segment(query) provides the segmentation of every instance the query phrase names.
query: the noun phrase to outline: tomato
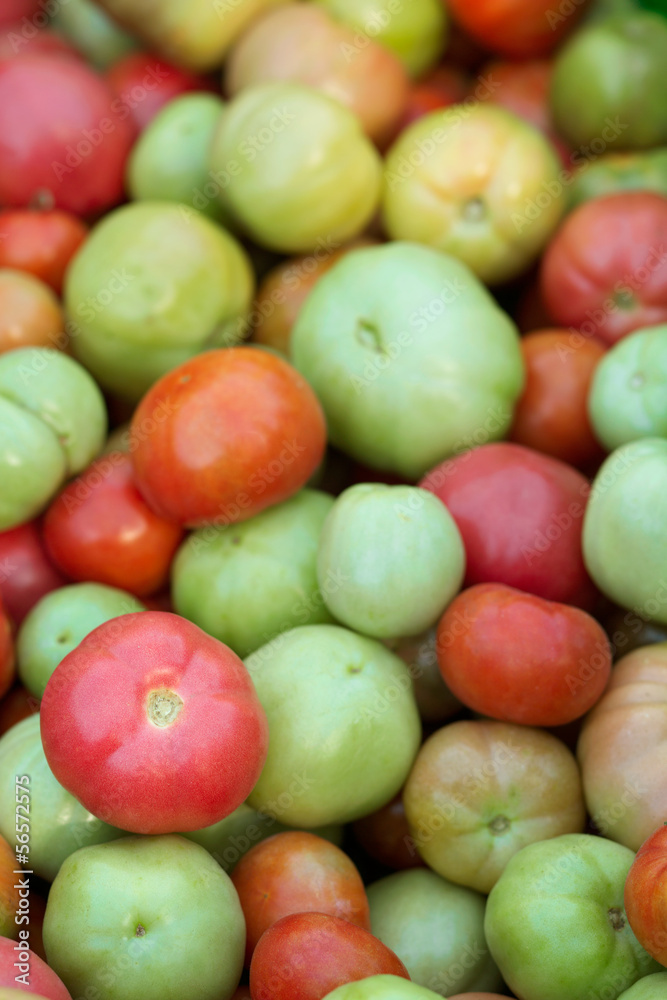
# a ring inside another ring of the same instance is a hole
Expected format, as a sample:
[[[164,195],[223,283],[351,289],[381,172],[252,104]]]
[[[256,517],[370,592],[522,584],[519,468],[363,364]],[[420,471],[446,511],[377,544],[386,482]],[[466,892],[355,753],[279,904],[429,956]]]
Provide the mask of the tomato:
[[[411,85],[407,106],[402,122],[403,129],[413,122],[432,111],[459,103],[466,97],[469,87],[469,81],[463,72],[455,68],[443,65],[438,67]]]
[[[0,267],[13,268],[28,272],[46,283],[59,295],[62,290],[64,273],[72,257],[87,236],[87,227],[72,213],[57,210],[47,211],[35,211],[17,209],[0,212],[0,231],[3,237],[0,243]]]
[[[624,903],[629,924],[642,947],[663,965],[667,965],[667,822],[665,822],[641,845],[628,874],[624,892]]]
[[[0,62],[28,54],[56,55],[76,59],[80,58],[79,53],[63,38],[51,30],[37,30],[26,35],[24,22],[5,22],[0,11]]]
[[[37,278],[18,270],[3,267],[0,271],[0,353],[23,347],[63,347],[68,340],[64,331],[65,321],[62,309],[53,291]]]
[[[286,362],[268,351],[249,346],[205,352],[169,372],[150,389],[138,406],[131,424],[131,443],[137,486],[153,510],[161,516],[192,527],[214,522],[219,525],[244,520],[300,490],[318,466],[324,454],[326,431],[321,406],[307,382]]]
[[[603,346],[593,339],[579,343],[568,330],[547,329],[534,332],[522,338],[521,347],[526,369],[526,381],[524,391],[515,408],[513,424],[509,436],[511,440],[561,460],[585,471],[594,469],[602,460],[604,452],[594,435],[588,415],[587,403],[590,386],[594,372],[605,351]]]
[[[409,979],[406,968],[397,956],[368,931],[339,917],[316,913],[298,913],[284,917],[265,932],[255,949],[250,969],[250,990],[253,997],[275,1000],[320,1000],[339,986],[378,974],[387,974]]]
[[[243,802],[254,787],[266,758],[268,735],[266,718],[245,665],[230,649],[189,622],[170,613],[148,611],[120,616],[97,627],[61,661],[47,684],[40,710],[42,739],[47,760],[57,780],[97,817],[132,833],[162,833],[193,830],[218,822]],[[90,713],[91,698],[98,707],[93,718]]]
[[[12,684],[15,674],[15,659],[13,638],[10,620],[5,611],[0,598],[0,698],[8,691]]]
[[[239,896],[246,923],[246,964],[249,965],[254,950],[263,933],[280,919],[293,913],[318,912],[342,918],[370,931],[369,907],[363,882],[354,864],[342,850],[320,837],[308,832],[292,831],[277,834],[258,844],[242,857],[234,869],[231,877]]]
[[[562,726],[583,715],[599,700],[608,679],[611,667],[611,652],[605,632],[592,617],[580,609],[546,600],[503,585],[480,584],[463,592],[447,608],[438,625],[438,661],[445,683],[464,704],[476,711],[500,721],[536,726]]]
[[[66,580],[55,568],[47,557],[36,522],[30,522],[0,533],[0,595],[8,613],[15,626],[19,626],[24,617],[43,595],[65,584]]]
[[[667,147],[657,149],[628,153],[612,153],[604,155],[594,161],[584,161],[573,175],[572,183],[569,189],[569,204],[572,209],[588,200],[625,190],[650,190],[667,197]]]
[[[152,120],[160,109],[175,97],[187,92],[212,89],[205,79],[186,70],[176,67],[150,52],[131,52],[123,57],[108,69],[105,75],[107,83],[131,117],[135,125],[141,130]]]
[[[400,792],[392,800],[378,810],[355,822],[353,828],[355,839],[372,858],[389,868],[400,870],[416,867],[423,865],[420,855],[413,846],[403,804],[402,793]]]
[[[97,460],[80,476],[69,484],[49,508],[44,518],[43,537],[48,553],[58,567],[72,579],[78,581],[94,581],[123,589],[141,597],[153,594],[167,583],[172,558],[182,538],[183,532],[179,526],[161,518],[150,509],[136,488],[130,456],[117,451]]]
[[[7,207],[27,207],[37,197],[49,192],[56,207],[83,215],[107,209],[120,200],[123,193],[123,172],[133,135],[122,109],[116,112],[112,93],[98,76],[78,60],[42,55],[26,55],[0,64],[0,202]]]
[[[15,951],[15,941],[5,937],[0,937],[0,987],[9,987],[49,1000],[71,1000],[70,994],[62,981],[50,967],[36,954],[26,947],[24,950]],[[19,981],[18,976],[27,975],[29,986],[23,980]],[[25,926],[18,929],[24,931],[23,942],[25,939]],[[26,956],[22,963],[21,956]]]
[[[0,12],[0,25],[20,20],[24,17],[30,18],[35,15],[39,8],[39,0],[3,0],[2,10]]]
[[[23,685],[16,685],[0,700],[0,737],[16,724],[39,710],[39,702]]]
[[[0,836],[0,936],[7,938],[17,939],[19,926],[15,921],[15,917],[19,912],[19,894],[14,871],[18,867],[13,848],[4,837]]]
[[[576,0],[564,13],[562,0],[448,0],[447,6],[455,20],[478,42],[492,51],[514,57],[525,57],[541,55],[552,50],[576,24],[577,16],[582,10],[587,0]]]
[[[613,194],[586,202],[569,215],[547,249],[541,264],[541,285],[546,305],[557,325],[577,327],[582,337],[596,337],[609,345],[636,329],[667,322],[667,198],[649,191],[630,191]]]
[[[520,445],[505,442],[482,445],[436,466],[422,481],[421,486],[436,493],[452,514],[463,537],[467,560],[466,581],[468,585],[485,582],[498,582],[551,600],[590,607],[595,591],[584,565],[581,548],[582,523],[590,487],[583,475],[564,463]]]

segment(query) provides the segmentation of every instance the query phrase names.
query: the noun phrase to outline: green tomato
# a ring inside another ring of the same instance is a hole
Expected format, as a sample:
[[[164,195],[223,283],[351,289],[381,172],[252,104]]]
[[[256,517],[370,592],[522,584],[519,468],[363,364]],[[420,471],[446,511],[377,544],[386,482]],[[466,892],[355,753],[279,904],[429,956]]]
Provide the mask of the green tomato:
[[[38,601],[25,618],[18,633],[16,646],[19,678],[28,690],[38,699],[42,698],[47,682],[62,659],[77,646],[86,635],[103,623],[124,614],[145,610],[144,606],[131,594],[119,589],[95,583],[78,583],[53,590]]]
[[[667,971],[662,971],[642,978],[618,997],[618,1000],[663,1000],[667,994]]]
[[[620,447],[606,459],[594,480],[584,519],[582,542],[585,563],[589,573],[600,590],[615,603],[633,610],[644,618],[667,624],[667,584],[664,579],[667,562],[667,440],[655,438],[645,438]]]
[[[609,154],[592,161],[585,162],[576,172],[569,188],[568,205],[569,209],[573,209],[584,202],[605,195],[627,190],[645,190],[652,191],[667,197],[667,147],[638,153]]]
[[[222,99],[216,95],[207,93],[190,93],[176,98],[163,107],[140,135],[130,154],[127,170],[127,186],[130,196],[136,200],[161,200],[189,205],[214,219],[221,219],[223,213],[217,197],[217,187],[212,184],[207,168],[209,147],[224,106]]]
[[[290,630],[255,652],[246,662],[269,723],[271,739],[264,768],[247,804],[290,825],[306,829],[333,823],[345,823],[377,810],[400,790],[408,774],[420,744],[421,725],[406,664],[381,644],[335,625],[312,625]]]
[[[5,531],[33,518],[44,508],[66,478],[67,470],[65,456],[55,433],[36,416],[0,395],[0,477],[3,486],[0,492],[0,531]]]
[[[124,31],[92,0],[63,0],[55,6],[56,12],[51,23],[52,27],[85,56],[87,61],[100,70],[105,70],[124,56],[139,47],[136,38]]]
[[[485,920],[485,933],[490,950],[507,984],[517,995],[544,1000],[588,1000],[592,997],[615,996],[643,976],[658,970],[659,966],[640,945],[629,926],[623,907],[624,884],[635,854],[628,848],[603,838],[586,834],[568,834],[527,845],[511,859],[488,897]]]
[[[52,881],[67,857],[83,846],[110,841],[124,835],[121,831],[99,820],[58,783],[48,766],[41,742],[39,714],[34,714],[11,727],[0,739],[0,832],[12,846],[17,843],[15,827],[16,805],[16,776],[28,775],[29,779],[29,829],[28,852],[22,852],[26,867],[48,881]]]
[[[603,356],[594,373],[589,393],[588,410],[595,435],[609,452],[622,445],[641,438],[652,437],[667,437],[667,324],[634,332],[617,343]]]
[[[429,870],[420,868],[396,873],[368,886],[372,933],[403,960],[413,982],[443,995],[474,991],[493,991],[500,988],[502,978],[489,954],[484,935],[485,898],[481,894],[451,883]]]
[[[339,102],[312,88],[291,82],[273,82],[244,89],[226,105],[214,137],[209,162],[211,173],[219,187],[221,203],[236,221],[258,244],[282,253],[307,253],[322,247],[336,247],[360,234],[370,221],[379,203],[382,170],[380,157],[363,132],[359,119]]]
[[[325,996],[322,1000],[442,1000],[439,994],[433,992],[403,978],[391,975],[378,975],[344,985]]]
[[[556,59],[552,81],[551,105],[556,127],[573,147],[581,147],[586,154],[586,144],[613,144],[615,149],[641,149],[667,143],[667,105],[663,92],[664,59],[667,48],[667,23],[658,14],[638,12],[615,15],[582,27],[563,47]]]
[[[456,523],[440,500],[428,491],[408,486],[387,486],[383,484],[357,484],[344,491],[337,499],[324,524],[317,559],[318,580],[328,608],[341,623],[359,632],[378,638],[416,635],[435,624],[446,607],[461,587],[465,570],[465,549]]]
[[[254,289],[254,279],[249,259],[240,244],[227,231],[188,207],[167,202],[137,202],[112,211],[95,227],[67,270],[65,295],[74,352],[104,387],[127,398],[137,399],[161,376],[204,349],[235,343],[243,336]]]
[[[396,242],[349,252],[319,279],[302,308],[291,336],[292,361],[314,388],[325,410],[331,443],[363,463],[414,480],[448,456],[505,436],[511,423],[513,407],[523,388],[524,370],[516,327],[466,266],[454,258],[418,244]]]
[[[304,489],[284,503],[275,506],[244,522],[219,528],[205,528],[191,534],[178,551],[172,568],[172,598],[177,612],[232,648],[240,657],[245,657],[278,634],[301,624],[315,624],[332,621],[318,586],[316,564],[319,537],[326,517],[333,505],[333,498],[325,493]]]
[[[245,944],[245,922],[236,891],[230,879],[204,848],[177,835],[127,837],[111,843],[83,848],[65,861],[50,890],[42,934],[49,964],[61,978],[73,997],[90,997],[102,985],[105,1000],[230,1000],[241,976]]]
[[[400,58],[409,74],[416,79],[435,65],[444,49],[447,38],[447,14],[442,0],[409,0],[408,4],[401,0],[317,0],[334,17],[358,31],[356,43],[362,48],[370,40],[378,41]]]

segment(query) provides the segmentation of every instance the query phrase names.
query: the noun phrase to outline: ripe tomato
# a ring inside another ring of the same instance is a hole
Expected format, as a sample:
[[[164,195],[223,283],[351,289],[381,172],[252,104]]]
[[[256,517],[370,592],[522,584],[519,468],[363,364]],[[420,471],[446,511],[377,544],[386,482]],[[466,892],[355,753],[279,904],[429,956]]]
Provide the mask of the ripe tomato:
[[[3,937],[17,939],[19,926],[15,921],[15,917],[19,912],[19,894],[17,880],[13,871],[18,867],[13,848],[4,837],[0,836],[0,933]],[[17,824],[20,824],[20,820],[16,819]]]
[[[204,78],[166,62],[161,58],[149,52],[132,52],[124,56],[110,67],[105,74],[108,84],[123,106],[128,110],[135,125],[141,130],[152,120],[160,109],[176,96],[192,91],[213,89]]]
[[[14,990],[21,990],[46,1000],[71,1000],[70,994],[62,981],[57,975],[38,955],[28,948],[17,954],[14,940],[4,937],[0,937],[0,988],[10,988]],[[29,973],[29,987],[16,981],[16,976],[25,972]],[[20,956],[27,953],[27,961],[23,963],[25,969],[17,968],[15,964],[21,961]]]
[[[232,880],[239,896],[247,926],[246,959],[247,966],[259,940],[267,929],[284,917],[294,913],[319,912],[342,918],[370,931],[370,911],[363,882],[354,864],[342,850],[320,837],[308,832],[290,831],[274,835],[255,846],[242,857],[232,872]]]
[[[181,617],[165,612],[144,611],[120,616],[97,627],[60,663],[47,683],[40,710],[42,739],[47,761],[57,780],[97,817],[130,832],[153,834],[195,830],[220,821],[240,805],[251,792],[263,767],[268,745],[268,725],[246,667],[229,648]]]
[[[66,583],[65,579],[50,562],[44,549],[36,522],[30,522],[0,533],[0,595],[8,614],[15,626],[19,626],[25,616],[42,596]]]
[[[594,600],[595,590],[584,566],[581,542],[582,523],[590,487],[584,476],[566,464],[528,448],[505,442],[482,445],[440,464],[426,476],[420,485],[434,492],[449,509],[463,537],[467,560],[466,581],[468,585],[485,582],[498,582],[545,598],[589,608]]]
[[[526,369],[526,381],[524,391],[516,406],[510,436],[511,440],[561,460],[585,471],[593,471],[603,459],[604,451],[594,435],[589,421],[587,403],[590,384],[597,365],[605,353],[604,347],[594,339],[580,341],[568,330],[548,329],[536,331],[522,338],[521,347]]]
[[[11,623],[5,611],[1,599],[0,602],[0,698],[8,691],[12,684],[15,674],[15,664],[14,645],[12,635]]]
[[[67,344],[67,336],[64,331],[65,321],[62,309],[54,292],[40,280],[21,271],[3,267],[0,271],[0,353],[24,347],[39,347],[62,348]]]
[[[576,0],[567,13],[562,12],[563,0],[448,0],[447,5],[456,21],[479,43],[494,52],[513,57],[527,57],[545,54],[555,48],[566,34],[572,29],[587,0]]]
[[[499,584],[482,584],[464,591],[449,606],[439,622],[437,646],[439,666],[446,684],[463,703],[473,710],[500,721],[532,726],[560,726],[580,717],[598,701],[606,685],[611,667],[611,650],[604,629],[589,615],[580,609],[550,601]]]
[[[39,8],[39,0],[3,0],[2,8],[0,12],[0,25],[13,22],[18,22],[24,17],[29,18],[36,14]],[[46,23],[48,20],[48,15],[44,15]]]
[[[49,508],[44,519],[43,536],[47,550],[56,565],[74,581],[93,581],[126,590],[141,597],[153,594],[167,583],[172,558],[183,536],[182,528],[161,518],[150,509],[135,487],[131,456],[115,451],[97,460],[80,476],[68,485]]]
[[[542,260],[541,281],[543,296],[550,314],[558,325],[576,327],[584,338],[596,337],[609,345],[636,329],[667,322],[667,198],[649,191],[626,191],[591,200],[583,204],[569,215],[549,246]]]
[[[5,22],[3,18],[4,12],[0,12],[0,62],[28,54],[35,55],[39,54],[48,55],[64,56],[68,58],[81,59],[80,54],[63,38],[51,30],[37,30],[26,34],[24,21]]]
[[[629,871],[625,885],[624,904],[628,921],[636,937],[644,949],[663,965],[667,965],[667,821],[656,830],[641,846]]]
[[[47,211],[36,211],[17,209],[0,212],[0,267],[17,269],[28,272],[46,283],[59,295],[62,290],[64,273],[72,257],[87,235],[87,227],[73,214],[59,210]]]
[[[163,517],[191,527],[213,522],[222,525],[248,518],[296,493],[307,481],[323,458],[326,439],[325,421],[319,402],[307,382],[284,360],[260,348],[242,347],[209,351],[197,356],[162,377],[142,399],[132,420],[130,445],[138,488],[154,511]]]

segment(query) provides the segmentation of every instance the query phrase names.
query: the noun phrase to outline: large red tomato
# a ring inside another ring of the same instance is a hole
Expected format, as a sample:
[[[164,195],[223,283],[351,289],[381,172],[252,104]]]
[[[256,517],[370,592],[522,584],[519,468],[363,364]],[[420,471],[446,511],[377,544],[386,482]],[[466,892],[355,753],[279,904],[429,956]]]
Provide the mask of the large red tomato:
[[[60,663],[47,683],[40,710],[42,741],[49,766],[60,783],[100,819],[133,833],[154,834],[194,830],[216,823],[237,808],[251,792],[263,767],[268,745],[268,723],[244,663],[229,648],[188,621],[168,612],[146,611],[117,617],[93,630]]]
[[[575,327],[581,339],[595,337],[610,345],[634,330],[667,322],[667,198],[649,191],[627,191],[593,199],[584,203],[569,215],[549,246],[542,260],[541,283],[544,301],[555,322],[563,326]]]
[[[594,600],[595,590],[585,569],[581,546],[582,523],[590,487],[585,477],[565,463],[516,444],[502,442],[484,445],[444,462],[428,473],[420,485],[436,494],[452,514],[463,537],[467,560],[466,583],[498,582],[552,600],[589,608]]]
[[[469,708],[500,721],[531,726],[560,726],[580,717],[598,701],[606,685],[611,667],[611,651],[605,631],[589,614],[577,608],[545,600],[503,585],[482,584],[463,591],[448,607],[438,625],[437,650],[440,669],[447,686]]]
[[[0,25],[13,22],[19,22],[23,17],[31,18],[39,11],[39,0],[4,0],[0,9]],[[48,23],[48,15],[44,14],[44,24]],[[40,27],[39,23],[36,27]]]
[[[161,516],[191,527],[211,523],[222,525],[246,519],[287,498],[304,486],[322,459],[326,442],[326,425],[320,405],[308,383],[288,362],[261,348],[239,347],[208,351],[179,366],[159,380],[142,399],[132,419],[130,447],[132,451],[137,485],[151,507]]]
[[[16,951],[16,941],[0,936],[0,988],[9,988],[18,990],[51,1000],[71,1000],[70,994],[62,981],[52,969],[36,954],[28,948]],[[26,926],[24,925],[18,929],[26,932]],[[18,942],[26,941],[24,936]]]
[[[183,531],[179,526],[160,517],[150,509],[136,488],[130,456],[119,451],[97,460],[80,476],[69,484],[50,506],[44,519],[43,536],[47,551],[57,566],[73,580],[97,582],[127,590],[140,597],[152,595],[167,583],[172,558],[183,536]]]
[[[567,5],[561,0],[447,0],[447,6],[458,23],[478,42],[491,51],[514,57],[526,57],[544,54],[555,48],[566,34],[575,26],[578,17],[588,0],[575,0]]]
[[[65,271],[72,257],[87,235],[87,227],[73,214],[59,210],[47,211],[35,211],[23,209],[0,211],[0,267],[26,271],[50,285],[56,293],[61,294]]]
[[[106,80],[114,93],[131,114],[133,121],[139,129],[144,129],[161,108],[174,98],[187,92],[212,89],[205,79],[181,68],[176,67],[150,52],[132,52],[115,63],[106,73]]]
[[[626,879],[624,897],[624,905],[629,924],[642,947],[663,965],[667,966],[667,821],[640,846]]]
[[[27,207],[37,199],[50,195],[55,206],[83,215],[108,209],[122,198],[125,163],[132,140],[132,130],[128,123],[129,110],[116,101],[104,81],[80,61],[58,56],[26,55],[0,64],[0,203],[10,207]]]
[[[15,626],[19,626],[25,616],[42,596],[66,583],[66,579],[56,569],[47,557],[36,522],[30,522],[0,533],[0,595],[9,616]]]

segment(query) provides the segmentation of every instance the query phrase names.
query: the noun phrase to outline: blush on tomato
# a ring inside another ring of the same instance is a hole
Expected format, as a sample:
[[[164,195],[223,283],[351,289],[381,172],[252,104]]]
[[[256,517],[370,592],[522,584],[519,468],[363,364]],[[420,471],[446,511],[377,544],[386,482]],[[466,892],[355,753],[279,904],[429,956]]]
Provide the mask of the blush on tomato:
[[[489,583],[472,587],[458,595],[444,613],[438,626],[437,647],[439,666],[446,684],[466,706],[493,719],[529,726],[561,726],[583,715],[601,698],[611,669],[611,652],[606,633],[592,617],[580,609],[546,600],[500,584]]]
[[[153,510],[162,517],[192,527],[213,523],[221,525],[244,520],[287,498],[303,487],[323,458],[326,441],[325,421],[319,402],[307,382],[288,362],[260,348],[239,347],[208,351],[175,368],[156,383],[141,400],[132,420],[130,442],[137,486]]]
[[[0,354],[23,347],[43,347],[61,349],[66,346],[68,339],[64,331],[65,320],[62,308],[53,290],[34,276],[9,268],[0,268]]]
[[[176,97],[188,92],[213,89],[206,79],[169,63],[151,52],[132,52],[124,56],[110,67],[105,74],[107,82],[114,93],[130,114],[135,126],[142,131],[164,105]]]
[[[17,960],[15,946],[15,941],[5,937],[0,937],[0,988],[9,988],[23,991],[47,1000],[72,1000],[71,996],[63,982],[51,968],[35,953],[29,949],[28,965],[29,969],[29,985],[16,980],[17,970],[14,965]]]
[[[62,291],[64,273],[71,259],[86,237],[88,230],[84,223],[72,213],[58,210],[42,211],[15,209],[0,212],[0,267],[16,269],[27,272],[49,285],[59,295]]]
[[[117,617],[93,630],[60,663],[47,683],[40,710],[42,742],[48,763],[58,781],[98,818],[130,832],[152,834],[194,830],[217,823],[238,807],[252,791],[264,764],[268,745],[268,723],[244,663],[229,648],[188,621],[170,613],[147,611]]]
[[[542,55],[554,49],[568,32],[573,29],[586,1],[564,13],[562,0],[447,0],[447,6],[455,20],[480,44],[492,51],[508,56],[522,58]]]
[[[624,905],[629,924],[640,944],[654,958],[663,965],[667,966],[667,822],[654,831],[640,847],[626,879],[624,895]]]
[[[0,533],[0,595],[9,616],[15,627],[20,625],[25,616],[42,596],[66,583],[66,579],[56,569],[49,560],[42,543],[40,533],[36,522],[30,522]]]

